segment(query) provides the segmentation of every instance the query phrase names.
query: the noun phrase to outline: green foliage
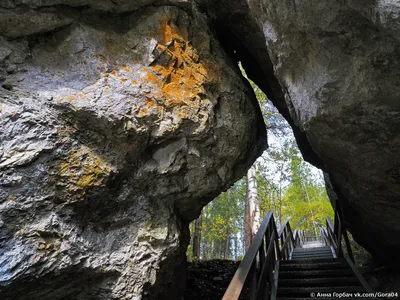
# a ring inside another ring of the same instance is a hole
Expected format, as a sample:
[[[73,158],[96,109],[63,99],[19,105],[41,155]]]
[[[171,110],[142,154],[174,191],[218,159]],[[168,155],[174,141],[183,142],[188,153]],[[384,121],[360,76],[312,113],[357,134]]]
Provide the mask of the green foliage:
[[[269,152],[263,166],[268,166],[275,165],[271,173],[268,167],[260,168],[258,179],[259,194],[261,209],[264,213],[268,210],[272,210],[278,221],[278,225],[283,223],[286,219],[290,220],[292,228],[305,230],[309,234],[315,233],[320,225],[323,225],[327,216],[333,218],[333,211],[326,192],[323,180],[320,173],[312,172],[312,167],[303,160],[293,139],[284,143],[281,148]]]
[[[256,161],[258,196],[262,218],[269,210],[273,211],[278,227],[288,218],[293,229],[303,229],[308,234],[316,234],[319,225],[324,225],[327,215],[333,220],[333,211],[327,195],[321,171],[318,171],[303,160],[295,141],[290,127],[265,95],[253,82],[249,80],[260,105],[268,131],[270,148]],[[246,181],[244,177],[227,191],[216,198],[203,209],[203,219],[201,231],[201,259],[216,258],[240,258],[244,253],[244,233],[246,186]],[[190,245],[187,257],[191,257],[192,250]],[[194,229],[194,225],[190,225],[191,233]],[[239,66],[242,70],[242,74],[247,78],[243,69]]]
[[[235,258],[243,252],[237,253],[239,249],[237,245],[243,243],[237,239],[240,239],[240,233],[244,231],[244,204],[246,192],[246,184],[244,178],[237,182],[226,192],[221,194],[211,202],[203,208],[203,218],[201,232],[201,241],[202,239],[201,254],[201,258]],[[190,244],[187,254],[189,260],[191,260],[192,246]],[[191,234],[194,230],[194,222],[190,224]]]

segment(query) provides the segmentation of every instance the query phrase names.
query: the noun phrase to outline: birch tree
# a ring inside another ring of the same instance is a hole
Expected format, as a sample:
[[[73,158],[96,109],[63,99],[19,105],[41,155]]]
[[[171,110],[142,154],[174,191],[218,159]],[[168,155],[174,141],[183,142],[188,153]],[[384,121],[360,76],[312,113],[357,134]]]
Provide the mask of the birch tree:
[[[245,217],[246,222],[245,226],[246,240],[246,249],[249,248],[253,238],[255,234],[256,234],[260,224],[260,207],[257,195],[257,186],[256,171],[256,167],[254,163],[253,166],[248,170],[247,175],[247,182],[246,205],[246,219]]]

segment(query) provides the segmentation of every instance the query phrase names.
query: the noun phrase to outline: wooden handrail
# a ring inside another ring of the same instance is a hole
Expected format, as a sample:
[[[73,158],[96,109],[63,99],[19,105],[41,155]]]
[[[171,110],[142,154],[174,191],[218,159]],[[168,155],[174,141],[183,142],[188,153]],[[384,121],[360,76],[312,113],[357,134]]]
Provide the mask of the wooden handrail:
[[[279,232],[278,237],[281,237],[283,233],[283,232],[286,228],[288,223],[289,223],[289,220],[286,220],[282,226],[280,231]]]
[[[251,280],[250,291],[250,300],[263,299],[276,299],[276,294],[277,272],[276,268],[279,268],[279,261],[289,259],[290,252],[296,245],[296,241],[290,227],[289,221],[286,221],[278,233],[273,216],[272,211],[268,211],[260,227],[253,239],[251,244],[230,283],[222,299],[223,300],[237,300],[241,295],[245,282]],[[300,236],[297,234],[298,243],[300,244]]]
[[[285,260],[290,259],[292,250],[296,247],[302,247],[305,241],[309,237],[305,235],[303,230],[296,230],[292,232],[289,221],[285,221],[282,227],[278,231],[271,211],[268,211],[260,227],[253,239],[251,244],[230,283],[222,299],[223,300],[238,300],[246,282],[250,282],[250,300],[269,299],[275,300],[277,293],[278,272],[281,260]],[[343,219],[343,214],[338,200],[335,206],[335,221],[333,224],[329,217],[326,218],[326,227],[320,226],[320,234],[326,245],[334,248],[337,257],[344,256],[348,262],[358,278],[362,275],[356,273],[354,265],[354,259]],[[347,251],[347,255],[344,255],[341,241],[343,236]],[[368,291],[369,289],[365,280],[361,282]],[[311,239],[317,236],[310,236]]]
[[[263,240],[267,235],[266,233],[272,217],[272,213],[273,212],[269,211],[264,218],[262,223],[259,229],[254,237],[252,242],[236,272],[222,299],[225,300],[229,300],[238,299],[242,291],[245,282],[249,274],[251,268],[253,264],[256,260],[257,255],[259,251],[264,251],[264,249],[260,249]],[[268,262],[266,258],[264,265]],[[274,228],[273,232],[276,232],[276,228]]]
[[[367,292],[372,292],[372,289],[355,266],[355,262],[344,221],[343,214],[340,203],[337,199],[334,210],[335,216],[335,220],[334,225],[329,217],[326,218],[326,228],[321,227],[321,233],[324,239],[328,244],[328,246],[332,246],[335,251],[337,257],[344,257],[350,267],[355,275],[359,280],[362,285]],[[344,254],[341,241],[343,236],[347,252],[347,255]]]
[[[330,247],[331,245],[335,251],[336,257],[343,257],[342,237],[344,238],[347,254],[352,262],[354,263],[354,258],[346,229],[343,218],[343,213],[341,209],[340,203],[337,199],[335,206],[334,214],[335,218],[335,222],[333,224],[329,217],[326,218],[326,230],[322,231],[325,236],[326,241],[328,241]]]
[[[353,272],[359,280],[361,284],[367,292],[372,293],[373,291],[371,287],[358,270],[354,264],[354,263],[349,257],[345,256],[344,257],[349,265]]]

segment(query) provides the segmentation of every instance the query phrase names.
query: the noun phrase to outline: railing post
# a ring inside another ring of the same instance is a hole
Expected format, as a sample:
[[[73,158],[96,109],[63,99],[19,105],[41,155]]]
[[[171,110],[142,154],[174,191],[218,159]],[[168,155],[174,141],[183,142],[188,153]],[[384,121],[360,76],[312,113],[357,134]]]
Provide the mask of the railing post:
[[[281,260],[282,258],[281,253],[279,247],[279,240],[278,233],[275,222],[274,220],[273,222],[276,234],[275,235],[275,240],[274,238],[275,242],[274,247],[275,247],[274,252],[275,250],[276,258],[277,260]]]
[[[251,274],[250,291],[250,300],[257,300],[257,264],[255,259],[252,264],[251,271],[250,270]]]
[[[337,211],[341,224],[343,235],[345,242],[348,254],[353,263],[355,262],[351,247],[347,232],[347,228],[345,227],[343,215],[343,211],[341,206],[339,202],[337,201],[336,207],[337,205]]]

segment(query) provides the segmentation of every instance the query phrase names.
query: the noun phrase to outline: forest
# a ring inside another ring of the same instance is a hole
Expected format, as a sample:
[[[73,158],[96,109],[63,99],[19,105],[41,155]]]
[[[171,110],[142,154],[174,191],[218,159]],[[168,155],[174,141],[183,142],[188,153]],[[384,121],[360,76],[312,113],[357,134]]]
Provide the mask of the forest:
[[[297,145],[290,126],[259,88],[249,80],[254,90],[262,111],[268,131],[268,148],[249,170],[245,176],[239,180],[229,189],[204,207],[200,216],[190,224],[191,242],[187,252],[188,259],[236,259],[240,260],[243,256],[251,241],[251,232],[256,232],[259,225],[267,211],[272,211],[275,217],[278,228],[288,219],[293,229],[303,229],[306,235],[319,235],[319,226],[323,225],[327,216],[333,219],[333,211],[326,192],[322,172],[316,168],[304,161]],[[242,68],[243,75],[247,77]],[[252,214],[255,218],[249,218]]]

